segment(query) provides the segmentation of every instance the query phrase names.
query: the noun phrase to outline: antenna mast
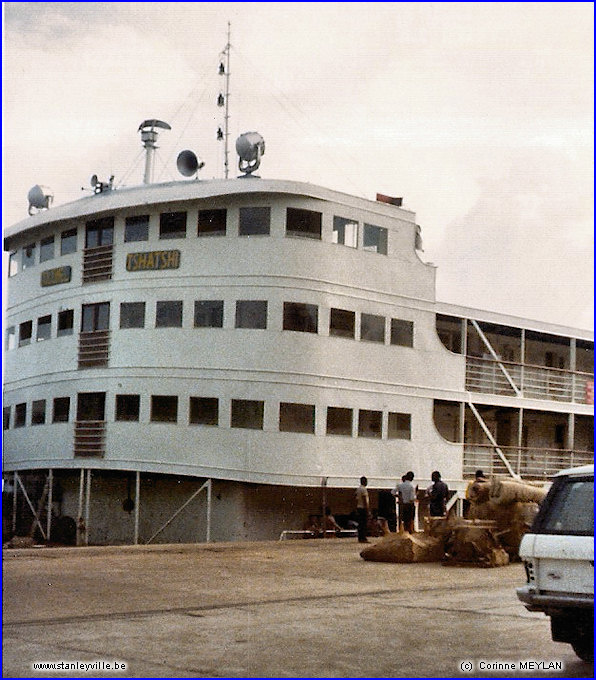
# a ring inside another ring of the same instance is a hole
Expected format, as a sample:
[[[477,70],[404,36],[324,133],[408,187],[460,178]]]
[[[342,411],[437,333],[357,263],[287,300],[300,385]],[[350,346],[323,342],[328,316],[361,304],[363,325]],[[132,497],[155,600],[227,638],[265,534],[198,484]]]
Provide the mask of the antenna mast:
[[[230,50],[231,46],[230,39],[231,24],[228,20],[227,43],[222,53],[224,60],[220,63],[219,70],[219,74],[225,76],[225,95],[220,94],[218,98],[218,106],[225,106],[224,123],[224,130],[218,129],[218,139],[223,138],[225,147],[224,154],[224,175],[227,180],[229,173],[229,164],[228,160],[229,154],[229,150],[228,146],[229,140],[229,99],[230,61]]]

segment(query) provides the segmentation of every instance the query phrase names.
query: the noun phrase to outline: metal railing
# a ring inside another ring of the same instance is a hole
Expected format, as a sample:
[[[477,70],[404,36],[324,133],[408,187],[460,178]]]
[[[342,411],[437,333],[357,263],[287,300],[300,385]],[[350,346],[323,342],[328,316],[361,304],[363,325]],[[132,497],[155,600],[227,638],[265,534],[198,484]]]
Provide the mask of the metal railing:
[[[492,359],[477,358],[468,356],[466,360],[466,387],[467,391],[505,395],[516,396],[514,391],[507,378],[500,366],[501,363],[520,391],[522,397],[579,403],[590,403],[588,396],[593,388],[593,374],[575,371],[508,362],[499,362]]]
[[[549,449],[534,447],[528,448],[499,446],[500,449],[515,472],[525,479],[546,479],[563,469],[594,463],[594,455],[592,451],[584,451],[565,449]],[[463,469],[463,477],[473,476],[476,469],[482,469],[485,474],[496,474],[509,475],[507,468],[492,445],[464,444]]]

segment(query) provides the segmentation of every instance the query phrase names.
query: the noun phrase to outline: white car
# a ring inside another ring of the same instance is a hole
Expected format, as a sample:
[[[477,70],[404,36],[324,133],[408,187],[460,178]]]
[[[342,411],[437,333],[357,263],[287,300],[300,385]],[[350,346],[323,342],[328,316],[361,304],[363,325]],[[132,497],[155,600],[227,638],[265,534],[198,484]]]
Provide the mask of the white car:
[[[542,611],[551,618],[551,632],[553,641],[570,643],[578,656],[585,661],[593,661],[594,543],[593,507],[594,503],[594,465],[562,470],[553,479],[553,483],[529,532],[523,538],[518,551],[526,569],[527,585],[517,589],[517,595],[529,611]]]

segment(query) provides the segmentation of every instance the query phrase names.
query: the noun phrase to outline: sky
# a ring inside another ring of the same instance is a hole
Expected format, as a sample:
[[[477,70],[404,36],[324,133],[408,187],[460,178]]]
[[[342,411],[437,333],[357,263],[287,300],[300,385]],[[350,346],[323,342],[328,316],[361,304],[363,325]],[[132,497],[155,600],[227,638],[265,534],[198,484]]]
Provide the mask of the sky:
[[[93,174],[106,181],[113,173],[116,187],[142,183],[143,159],[138,127],[143,120],[158,117],[173,128],[160,134],[155,181],[178,180],[175,161],[179,151],[189,147],[205,162],[199,178],[223,177],[224,145],[215,138],[224,113],[215,103],[225,81],[217,72],[230,21],[230,177],[238,174],[234,142],[239,133],[256,130],[264,136],[266,148],[259,171],[261,177],[304,181],[374,200],[377,192],[404,198],[403,206],[415,212],[422,229],[424,260],[437,266],[437,300],[585,329],[593,329],[593,4],[588,2],[411,3],[141,2],[3,2],[3,229],[27,216],[27,191],[36,184],[50,186],[57,205],[83,197]]]

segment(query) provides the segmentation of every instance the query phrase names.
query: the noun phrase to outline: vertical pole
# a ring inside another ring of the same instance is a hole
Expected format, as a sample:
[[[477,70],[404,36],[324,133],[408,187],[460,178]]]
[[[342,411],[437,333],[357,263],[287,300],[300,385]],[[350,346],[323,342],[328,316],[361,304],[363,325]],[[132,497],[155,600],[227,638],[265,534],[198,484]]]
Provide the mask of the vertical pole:
[[[576,381],[577,359],[577,346],[575,338],[571,338],[570,347],[570,370],[572,371],[570,384],[571,396],[570,401],[575,403],[576,399],[575,394]]]
[[[227,42],[225,51],[226,53],[226,82],[225,105],[224,130],[225,153],[224,162],[225,177],[227,180],[229,173],[229,161],[228,163],[229,151],[228,147],[229,139],[229,95],[230,97],[229,89],[230,67],[230,51],[231,47],[230,40],[230,34],[231,26],[229,21],[228,23]]]
[[[79,496],[78,506],[77,529],[77,538],[76,542],[77,546],[80,546],[82,542],[82,536],[83,512],[83,502],[84,480],[84,470],[82,467],[80,471]]]
[[[212,501],[212,480],[209,478],[207,488],[207,518],[206,541],[208,544],[211,540],[211,523]]]
[[[139,526],[140,504],[140,471],[137,470],[136,475],[135,490],[134,529],[134,544],[138,546],[139,538]]]
[[[49,488],[48,493],[47,518],[46,539],[49,542],[51,538],[51,522],[52,518],[53,496],[53,470],[49,468],[48,479]]]
[[[566,446],[570,453],[569,467],[574,467],[574,459],[575,437],[575,413],[568,413],[568,422],[567,439]]]
[[[326,538],[326,489],[328,477],[321,477],[322,495],[322,524],[323,538]]]
[[[91,469],[87,469],[87,483],[85,503],[85,545],[88,545],[89,541],[89,527],[90,505],[91,483]]]
[[[17,511],[17,500],[18,478],[18,474],[16,470],[14,472],[13,486],[14,485],[13,497],[12,524],[12,531],[13,535],[16,535]]]
[[[521,477],[521,469],[522,447],[523,419],[523,408],[520,408],[518,414],[518,431],[517,444],[518,448],[517,463],[517,472]]]
[[[525,329],[521,328],[521,348],[520,352],[521,356],[520,379],[520,388],[521,394],[523,397],[524,389],[524,369],[526,360],[525,357],[526,352],[525,337]]]

